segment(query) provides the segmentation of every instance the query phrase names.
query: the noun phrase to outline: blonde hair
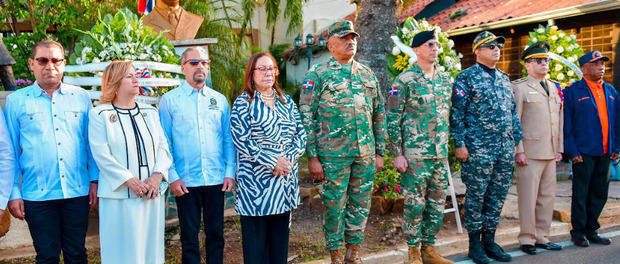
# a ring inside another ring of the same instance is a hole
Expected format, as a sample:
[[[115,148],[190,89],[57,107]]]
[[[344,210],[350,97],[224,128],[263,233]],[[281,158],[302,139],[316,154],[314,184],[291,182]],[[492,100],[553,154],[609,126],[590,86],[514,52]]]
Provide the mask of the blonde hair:
[[[132,61],[126,60],[114,60],[106,67],[103,73],[101,91],[102,89],[102,93],[100,99],[101,104],[107,103],[111,103],[116,97],[116,93],[118,92],[121,82],[130,69],[134,68]]]

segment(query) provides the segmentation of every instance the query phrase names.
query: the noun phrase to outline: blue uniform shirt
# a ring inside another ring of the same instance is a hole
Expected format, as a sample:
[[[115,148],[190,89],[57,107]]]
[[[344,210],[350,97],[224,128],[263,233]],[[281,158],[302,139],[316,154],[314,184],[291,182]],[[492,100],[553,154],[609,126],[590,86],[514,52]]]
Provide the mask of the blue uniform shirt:
[[[9,197],[14,180],[15,170],[15,158],[12,144],[6,126],[4,115],[0,108],[0,210],[5,210]]]
[[[187,187],[207,186],[222,184],[224,178],[234,178],[236,164],[235,159],[235,151],[232,141],[230,127],[230,108],[226,97],[220,93],[206,86],[199,91],[184,81],[182,85],[164,94],[159,105],[159,111],[161,123],[168,140],[169,148],[173,156],[173,163],[169,172],[169,183],[181,179]]]
[[[9,200],[20,199],[32,201],[40,201],[71,198],[88,195],[90,182],[98,179],[98,170],[92,156],[87,139],[88,113],[93,106],[87,92],[79,87],[63,84],[55,91],[51,97],[35,83],[34,84],[14,92],[7,97],[5,113],[7,125],[12,142],[17,162],[15,171],[13,188]],[[21,184],[19,180],[20,172],[22,176]]]

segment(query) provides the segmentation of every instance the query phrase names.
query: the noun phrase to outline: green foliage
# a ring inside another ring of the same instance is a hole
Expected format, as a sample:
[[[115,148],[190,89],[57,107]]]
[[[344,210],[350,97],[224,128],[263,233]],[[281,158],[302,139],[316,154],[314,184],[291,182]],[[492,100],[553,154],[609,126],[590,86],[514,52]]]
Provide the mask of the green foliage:
[[[205,18],[205,19],[198,32],[196,38],[218,38],[218,43],[209,47],[211,65],[210,69],[213,88],[226,96],[231,103],[242,90],[243,79],[245,64],[249,55],[249,46],[244,39],[233,30],[233,25],[240,25],[242,18],[241,11],[237,9],[238,5],[238,1],[234,0],[188,0],[183,2],[183,7],[188,11],[196,14]],[[216,19],[218,13],[226,16]]]
[[[307,2],[308,0],[265,0],[264,3],[267,15],[266,28],[273,28],[276,24],[280,16],[282,1],[287,2],[283,13],[284,15],[284,19],[288,19],[287,34],[290,35],[300,32],[303,25],[303,16],[302,7],[303,3]],[[243,15],[241,26],[242,32],[245,32],[251,22],[251,20],[255,13],[257,0],[241,0],[241,4]]]
[[[174,52],[174,47],[170,45],[167,39],[160,34],[156,32],[150,27],[143,27],[139,17],[127,8],[121,8],[114,16],[107,14],[103,19],[99,17],[98,21],[89,31],[75,30],[83,34],[75,47],[74,53],[70,57],[69,64],[76,64],[80,65],[90,63],[95,63],[116,60],[152,61],[173,64],[178,64],[178,59]],[[173,78],[172,73],[153,72],[153,76],[169,78]],[[160,95],[167,91],[167,88],[160,87],[154,91],[156,95]]]
[[[528,46],[540,41],[545,41],[549,43],[551,48],[550,52],[554,53],[566,59],[572,63],[577,64],[579,57],[583,56],[584,52],[582,48],[577,43],[575,35],[569,35],[554,25],[548,25],[546,26],[538,25],[538,27],[529,33]],[[576,72],[561,62],[556,60],[552,60],[549,64],[549,73],[547,74],[547,78],[557,81],[563,87],[579,79]],[[524,76],[527,76],[527,72],[524,66],[523,71]],[[522,65],[526,64],[522,61],[520,61]]]
[[[373,184],[373,195],[381,195],[385,198],[396,199],[401,192],[400,185],[401,179],[401,175],[396,169],[393,164],[394,157],[387,154],[383,157],[384,161],[384,168],[380,171],[375,174],[375,178]]]
[[[23,33],[19,35],[9,36],[2,39],[7,49],[16,62],[12,67],[15,79],[21,79],[34,81],[34,77],[31,72],[28,65],[28,59],[32,57],[31,51],[35,44],[37,42],[43,39],[53,39],[53,37],[48,35],[33,33]]]

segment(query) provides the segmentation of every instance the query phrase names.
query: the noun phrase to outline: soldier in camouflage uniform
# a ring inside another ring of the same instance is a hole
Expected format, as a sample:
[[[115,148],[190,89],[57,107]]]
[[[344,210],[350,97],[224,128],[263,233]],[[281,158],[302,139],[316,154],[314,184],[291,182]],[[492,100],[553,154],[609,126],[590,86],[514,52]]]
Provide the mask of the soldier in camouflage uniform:
[[[387,108],[387,128],[390,141],[389,150],[395,157],[394,165],[403,174],[401,184],[405,198],[403,231],[408,240],[409,250],[409,263],[454,263],[438,255],[434,249],[435,235],[441,227],[448,179],[448,144],[450,100],[452,83],[448,74],[442,71],[435,65],[440,45],[433,31],[423,31],[413,37],[412,45],[418,62],[398,76],[389,92]]]
[[[456,156],[462,163],[462,179],[467,188],[464,208],[465,214],[465,225],[469,234],[469,256],[477,263],[488,263],[492,261],[487,257],[506,262],[512,259],[494,240],[495,232],[506,195],[512,183],[515,148],[522,138],[522,134],[510,81],[507,75],[495,67],[500,55],[500,50],[505,40],[503,37],[498,37],[487,31],[483,31],[474,38],[473,48],[477,63],[459,74],[454,82],[450,123],[450,131],[456,145]]]
[[[327,246],[333,263],[362,263],[359,254],[359,246],[362,242],[370,205],[370,199],[375,170],[383,168],[383,158],[385,146],[385,106],[376,77],[368,67],[353,60],[356,50],[356,39],[358,35],[353,29],[353,24],[349,21],[341,21],[331,25],[328,30],[328,48],[333,55],[327,63],[315,65],[309,70],[304,80],[300,102],[300,111],[308,135],[307,146],[308,165],[311,177],[315,180],[324,180],[319,188],[322,201],[326,208],[324,215],[323,225]],[[340,249],[345,241],[347,250],[344,260]]]

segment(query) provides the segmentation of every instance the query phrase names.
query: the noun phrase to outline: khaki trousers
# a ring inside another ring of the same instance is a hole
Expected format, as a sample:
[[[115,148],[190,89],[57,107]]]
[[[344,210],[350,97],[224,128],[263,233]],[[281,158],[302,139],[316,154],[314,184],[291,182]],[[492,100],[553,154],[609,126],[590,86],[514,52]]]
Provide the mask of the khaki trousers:
[[[518,238],[521,245],[533,245],[537,243],[543,244],[549,242],[548,237],[553,214],[554,201],[556,190],[556,164],[555,160],[536,160],[528,159],[528,166],[516,166],[517,182],[518,201],[520,225],[520,231]]]

